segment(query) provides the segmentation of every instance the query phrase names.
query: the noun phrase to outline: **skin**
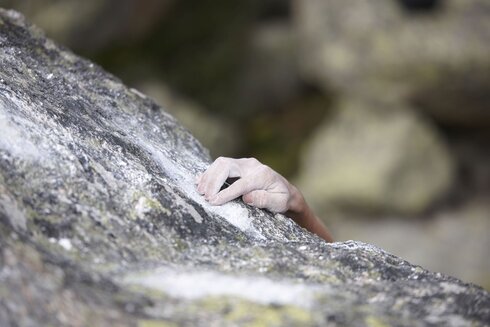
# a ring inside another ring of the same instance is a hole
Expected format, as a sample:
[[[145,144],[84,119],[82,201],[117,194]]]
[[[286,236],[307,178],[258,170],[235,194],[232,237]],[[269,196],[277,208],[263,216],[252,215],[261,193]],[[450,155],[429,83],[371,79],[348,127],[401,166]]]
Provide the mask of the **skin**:
[[[208,168],[205,172],[196,178],[197,190],[212,205],[221,205],[241,196],[246,204],[271,211],[281,213],[294,220],[297,224],[322,238],[329,243],[334,241],[329,231],[308,205],[300,191],[282,176],[269,167],[261,163],[256,158],[246,158],[236,159],[224,157],[218,157]],[[238,179],[228,187],[222,190],[221,188],[229,178]]]

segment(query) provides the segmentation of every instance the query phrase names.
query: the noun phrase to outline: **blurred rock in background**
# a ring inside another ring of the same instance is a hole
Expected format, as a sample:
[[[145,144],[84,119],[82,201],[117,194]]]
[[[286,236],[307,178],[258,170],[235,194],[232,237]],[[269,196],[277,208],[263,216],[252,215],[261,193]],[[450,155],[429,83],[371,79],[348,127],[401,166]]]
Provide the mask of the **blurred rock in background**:
[[[76,0],[0,0],[0,6],[8,8],[15,8],[31,19],[32,22],[42,27],[45,32],[61,43],[80,52],[93,54],[118,45],[131,45],[136,43],[147,36],[164,17],[175,0],[86,0],[82,1]]]
[[[361,100],[347,99],[337,105],[338,111],[326,124],[317,130],[302,158],[303,163],[299,183],[300,187],[317,210],[324,211],[332,206],[355,209],[371,212],[393,212],[409,214],[419,214],[424,212],[453,185],[453,163],[445,143],[430,124],[407,108],[366,98]]]
[[[490,3],[482,0],[460,1],[366,1],[352,3],[340,0],[296,0],[294,4],[295,20],[301,46],[300,62],[304,78],[328,91],[336,93],[335,110],[339,112],[334,119],[326,122],[316,134],[305,153],[299,179],[318,210],[340,238],[358,238],[380,244],[403,256],[440,270],[466,275],[489,288],[490,266],[485,258],[489,246],[490,194],[488,190],[490,170],[488,120],[490,112]],[[379,218],[366,221],[352,220],[354,216],[367,216],[352,213],[352,209],[368,211]],[[343,205],[342,215],[325,209],[339,203]],[[443,247],[456,248],[455,253],[444,253]],[[380,112],[378,102],[390,103]],[[479,211],[478,219],[474,218],[473,211]],[[418,221],[406,221],[410,215]],[[471,246],[461,244],[472,239]],[[435,228],[446,232],[434,234]],[[468,263],[468,256],[474,259],[473,264]]]
[[[209,148],[214,156],[254,156],[300,184],[308,199],[339,239],[357,239],[377,244],[413,262],[478,283],[490,289],[490,264],[486,253],[490,248],[490,18],[490,3],[486,0],[376,0],[351,2],[340,0],[165,0],[82,1],[40,0],[0,0],[0,6],[16,8],[45,30],[53,38],[97,62],[139,90],[150,95],[171,112]]]

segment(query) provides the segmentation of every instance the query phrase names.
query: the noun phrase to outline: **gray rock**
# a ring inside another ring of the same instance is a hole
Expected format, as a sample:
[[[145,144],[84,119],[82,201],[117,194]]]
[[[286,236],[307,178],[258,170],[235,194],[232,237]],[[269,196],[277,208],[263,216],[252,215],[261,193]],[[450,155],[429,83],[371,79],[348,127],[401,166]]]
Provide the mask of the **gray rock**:
[[[209,326],[257,324],[283,326],[346,325],[354,326],[485,325],[490,319],[490,295],[480,287],[412,265],[373,246],[357,242],[327,244],[306,232],[284,217],[249,208],[238,201],[218,208],[207,205],[194,190],[193,175],[204,169],[209,162],[207,151],[169,115],[143,94],[127,88],[99,67],[57,46],[15,12],[1,10],[0,15],[0,115],[0,326],[64,325],[69,326],[103,325],[142,326],[194,325]]]
[[[490,245],[490,204],[485,196],[459,207],[434,213],[415,219],[408,220],[403,217],[390,216],[383,219],[356,219],[351,215],[328,215],[329,226],[339,240],[352,238],[377,245],[389,252],[431,270],[441,272],[482,286],[490,291],[490,262],[487,258]],[[399,241],[405,239],[409,234],[410,242]]]
[[[369,146],[378,141],[392,152],[372,156],[358,170],[364,152],[350,140],[340,141],[335,152],[327,139],[313,141],[311,154],[329,147],[329,159],[335,162],[335,168],[325,180],[335,182],[343,177],[338,172],[353,167],[361,176],[342,184],[340,188],[326,184],[312,165],[304,164],[307,170],[301,173],[310,177],[305,190],[319,203],[336,202],[348,202],[356,206],[376,210],[387,209],[400,213],[416,213],[448,203],[447,194],[467,193],[464,188],[468,178],[448,174],[448,166],[456,167],[457,173],[464,171],[475,176],[480,169],[476,160],[470,161],[454,152],[447,156],[446,144],[459,142],[476,129],[483,133],[490,127],[490,55],[490,2],[483,0],[460,1],[456,0],[431,1],[437,5],[426,5],[425,10],[409,11],[406,6],[432,2],[427,1],[369,0],[352,3],[340,0],[296,0],[295,5],[295,24],[300,46],[301,70],[305,78],[328,92],[336,92],[341,107],[344,102],[360,102],[364,110],[377,109],[371,98],[390,103],[389,110],[405,109],[414,129],[422,131],[421,136],[399,138],[403,131],[388,132],[389,127],[376,130],[376,126],[382,126],[390,120],[376,113],[365,113],[367,127],[360,124],[361,134],[366,132],[376,140],[366,138],[364,145]],[[318,187],[309,187],[315,183],[321,184],[324,188],[317,193]],[[443,140],[434,140],[433,135],[445,135]],[[340,163],[337,157],[352,158]],[[370,178],[373,182],[369,189],[365,187]],[[488,136],[484,136],[482,143],[488,143]],[[337,131],[322,132],[331,136]],[[430,152],[425,156],[423,148]]]
[[[301,35],[302,47],[308,60],[304,61],[305,71],[327,83],[344,88],[353,88],[367,83],[380,82],[396,83],[411,87],[416,87],[421,78],[428,81],[435,79],[439,74],[456,71],[463,68],[488,67],[489,61],[487,54],[490,47],[490,35],[488,31],[488,12],[489,4],[484,0],[469,0],[462,3],[457,0],[446,0],[436,12],[417,15],[409,14],[398,4],[402,1],[389,0],[367,1],[350,5],[340,0],[327,1],[313,0],[311,1],[297,1],[297,28]]]
[[[391,104],[365,98],[347,100],[337,103],[337,112],[328,119],[315,133],[304,152],[301,173],[298,178],[299,185],[317,212],[327,212],[331,209],[353,209],[372,212],[395,212],[407,214],[418,214],[426,210],[449,190],[454,179],[454,169],[451,157],[444,141],[424,118],[414,114],[412,110]],[[320,216],[329,217],[326,213]]]
[[[485,0],[453,0],[437,1],[441,5],[425,12],[409,12],[400,5],[403,1],[387,0],[371,0],[352,3],[341,0],[312,0],[308,1],[296,0],[296,24],[301,44],[303,74],[327,90],[334,88],[344,94],[359,92],[375,95],[380,98],[390,97],[417,103],[418,107],[443,123],[458,126],[488,128],[490,124],[489,104],[490,74],[490,3]]]

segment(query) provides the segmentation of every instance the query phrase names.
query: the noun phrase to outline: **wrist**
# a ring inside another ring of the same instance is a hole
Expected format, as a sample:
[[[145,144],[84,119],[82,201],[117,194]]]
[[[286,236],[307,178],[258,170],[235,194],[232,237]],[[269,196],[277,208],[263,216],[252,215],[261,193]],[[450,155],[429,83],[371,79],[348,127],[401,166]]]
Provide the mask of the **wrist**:
[[[328,230],[307,204],[305,199],[299,190],[293,185],[289,184],[290,194],[290,198],[287,205],[288,209],[284,214],[288,217],[295,221],[298,225],[319,236],[328,242],[333,242],[333,238]]]
[[[292,213],[296,215],[300,215],[306,212],[308,208],[308,207],[304,198],[300,191],[293,185],[289,183],[290,196],[287,205],[287,210],[286,212]]]

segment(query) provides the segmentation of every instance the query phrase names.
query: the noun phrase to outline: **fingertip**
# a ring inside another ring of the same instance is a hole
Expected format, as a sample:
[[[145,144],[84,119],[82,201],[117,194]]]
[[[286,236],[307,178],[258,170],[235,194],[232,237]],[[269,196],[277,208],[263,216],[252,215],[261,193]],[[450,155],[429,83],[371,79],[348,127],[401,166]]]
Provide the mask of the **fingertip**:
[[[198,185],[201,181],[203,174],[204,173],[200,173],[195,176],[195,180],[194,180],[196,185]]]
[[[205,199],[209,202],[208,203],[215,206],[220,205],[219,201],[219,197],[217,195],[213,195],[215,196],[208,197]]]
[[[242,199],[246,204],[250,205],[253,205],[253,197],[250,193],[248,194],[247,194],[243,196],[242,195]]]

